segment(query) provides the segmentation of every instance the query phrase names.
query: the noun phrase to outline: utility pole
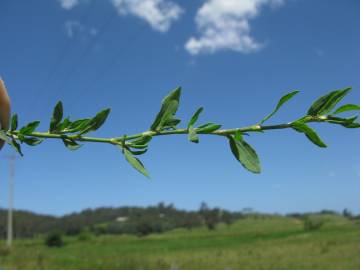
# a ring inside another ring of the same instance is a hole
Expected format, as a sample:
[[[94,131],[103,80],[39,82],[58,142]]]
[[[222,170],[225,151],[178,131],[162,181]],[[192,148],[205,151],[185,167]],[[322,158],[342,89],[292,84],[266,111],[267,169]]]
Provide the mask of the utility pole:
[[[16,156],[14,155],[10,155],[5,157],[9,162],[9,171],[8,192],[8,208],[7,229],[7,244],[8,248],[11,248],[13,239],[13,199],[14,187],[15,167],[15,162]]]

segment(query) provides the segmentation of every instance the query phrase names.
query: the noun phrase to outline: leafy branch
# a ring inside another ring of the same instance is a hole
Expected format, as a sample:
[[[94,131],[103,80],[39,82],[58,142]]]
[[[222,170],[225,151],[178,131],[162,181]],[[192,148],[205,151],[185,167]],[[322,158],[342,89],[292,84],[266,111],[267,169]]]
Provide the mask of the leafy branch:
[[[341,113],[360,110],[360,105],[347,104],[335,109],[336,105],[352,90],[348,88],[333,91],[317,99],[311,106],[303,117],[288,123],[273,125],[264,125],[283,105],[300,92],[294,91],[283,96],[279,101],[274,110],[257,124],[250,126],[232,129],[221,129],[221,125],[213,123],[208,123],[196,126],[200,115],[203,111],[202,107],[195,112],[185,128],[177,128],[181,121],[175,117],[180,102],[181,88],[177,88],[162,100],[161,108],[149,129],[141,133],[108,138],[87,137],[88,133],[98,130],[106,121],[111,109],[104,109],[91,118],[80,119],[73,121],[63,117],[63,106],[61,102],[56,103],[47,133],[35,131],[41,122],[37,121],[29,123],[18,129],[18,115],[14,114],[11,120],[11,126],[9,130],[0,130],[0,139],[5,141],[15,149],[22,156],[21,144],[26,144],[32,146],[38,145],[46,139],[55,139],[62,140],[65,146],[71,150],[77,150],[82,146],[81,142],[90,142],[110,144],[120,148],[126,160],[138,171],[149,178],[149,175],[143,164],[137,156],[145,154],[153,137],[169,135],[186,134],[190,142],[199,143],[199,135],[214,135],[223,137],[228,140],[231,151],[236,159],[241,163],[244,168],[254,173],[261,173],[260,160],[255,150],[245,141],[244,136],[249,136],[249,133],[288,128],[304,134],[311,142],[320,147],[327,147],[315,130],[307,124],[315,122],[340,125],[346,128],[360,128],[360,123],[355,122],[358,116],[345,118],[336,116]]]

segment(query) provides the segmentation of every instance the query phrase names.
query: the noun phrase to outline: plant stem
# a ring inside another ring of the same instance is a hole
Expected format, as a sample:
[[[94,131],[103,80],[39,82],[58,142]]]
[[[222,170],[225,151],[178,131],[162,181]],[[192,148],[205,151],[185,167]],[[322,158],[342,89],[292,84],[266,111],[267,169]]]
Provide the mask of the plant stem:
[[[175,135],[188,134],[188,129],[174,129],[176,130],[156,131],[147,131],[131,135],[124,135],[119,137],[109,138],[104,138],[81,136],[77,135],[55,134],[47,132],[33,132],[25,135],[31,137],[50,139],[61,139],[68,138],[74,140],[74,141],[87,142],[105,143],[118,145],[122,145],[123,142],[143,137],[144,136],[149,136],[153,137],[158,136]],[[268,130],[273,130],[291,128],[291,122],[289,123],[273,125],[260,125],[258,124],[250,126],[233,129],[220,129],[215,131],[209,132],[203,132],[199,131],[196,133],[201,134],[223,136],[234,135],[237,130],[243,133],[256,132],[260,132]],[[328,120],[326,116],[307,116],[300,119],[305,123],[312,122],[325,122]],[[7,131],[7,135],[12,136],[17,136],[20,134],[19,130],[11,131]]]

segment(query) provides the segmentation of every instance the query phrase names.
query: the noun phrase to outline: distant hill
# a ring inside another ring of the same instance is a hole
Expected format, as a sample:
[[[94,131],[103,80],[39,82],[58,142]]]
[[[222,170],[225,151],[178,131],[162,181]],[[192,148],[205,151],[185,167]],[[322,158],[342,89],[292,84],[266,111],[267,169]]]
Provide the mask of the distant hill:
[[[203,208],[198,211],[192,211],[178,210],[171,204],[167,205],[162,202],[157,205],[148,207],[121,207],[115,208],[109,207],[105,207],[93,209],[86,209],[80,212],[68,214],[61,217],[57,217],[49,215],[42,215],[34,213],[28,211],[14,210],[14,231],[15,237],[30,237],[55,231],[59,231],[69,235],[75,235],[84,231],[90,231],[96,234],[131,234],[144,235],[155,232],[161,232],[183,227],[189,229],[207,224],[211,227],[216,225],[216,223],[223,222],[229,224],[242,216],[242,212],[231,212],[217,208],[209,209],[206,204],[201,205]],[[0,235],[4,237],[6,233],[7,210],[0,209]]]
[[[32,213],[34,212],[19,210],[15,210],[13,214],[14,218],[13,220],[14,224],[14,233],[15,237],[29,237],[33,236],[37,234],[42,234],[48,232],[56,227],[59,219],[53,216],[49,215],[43,215]],[[4,238],[6,233],[7,215],[7,210],[0,209],[0,235]]]
[[[85,231],[95,234],[133,234],[141,236],[153,233],[159,233],[178,228],[183,228],[190,229],[205,225],[211,230],[216,228],[217,224],[222,223],[230,225],[236,220],[251,215],[261,218],[266,218],[274,215],[256,213],[247,211],[241,212],[232,212],[217,208],[209,208],[206,203],[202,203],[198,211],[188,211],[176,209],[172,204],[167,205],[162,202],[157,205],[148,207],[105,207],[93,209],[86,209],[80,212],[68,214],[61,217],[37,214],[32,212],[19,210],[14,210],[14,234],[16,238],[31,237],[56,231],[69,235],[76,235]],[[6,233],[7,210],[0,209],[0,237],[4,238]],[[287,215],[294,218],[302,219],[306,214],[295,213]],[[324,210],[318,214],[327,214],[340,215],[333,211],[328,211]],[[348,211],[347,218],[354,218]]]

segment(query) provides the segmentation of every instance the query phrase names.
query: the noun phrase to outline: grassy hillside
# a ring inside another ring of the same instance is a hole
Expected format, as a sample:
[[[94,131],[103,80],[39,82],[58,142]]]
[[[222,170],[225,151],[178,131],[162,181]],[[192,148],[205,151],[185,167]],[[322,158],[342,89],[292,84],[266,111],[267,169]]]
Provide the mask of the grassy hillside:
[[[43,245],[43,239],[17,241],[11,253],[1,255],[0,260],[0,266],[7,270],[111,270],[130,269],[143,270],[196,270],[200,269],[229,270],[241,269],[258,270],[272,269],[276,270],[317,269],[329,270],[334,269],[360,269],[360,224],[350,221],[339,216],[324,215],[320,217],[326,224],[319,230],[305,232],[303,228],[303,222],[297,219],[280,217],[264,218],[252,218],[242,219],[230,226],[220,225],[216,231],[209,231],[204,228],[194,229],[190,231],[182,229],[172,231],[164,234],[152,235],[141,238],[133,236],[109,236],[93,237],[86,241],[80,241],[76,238],[66,238],[66,245],[61,248],[49,248]]]

